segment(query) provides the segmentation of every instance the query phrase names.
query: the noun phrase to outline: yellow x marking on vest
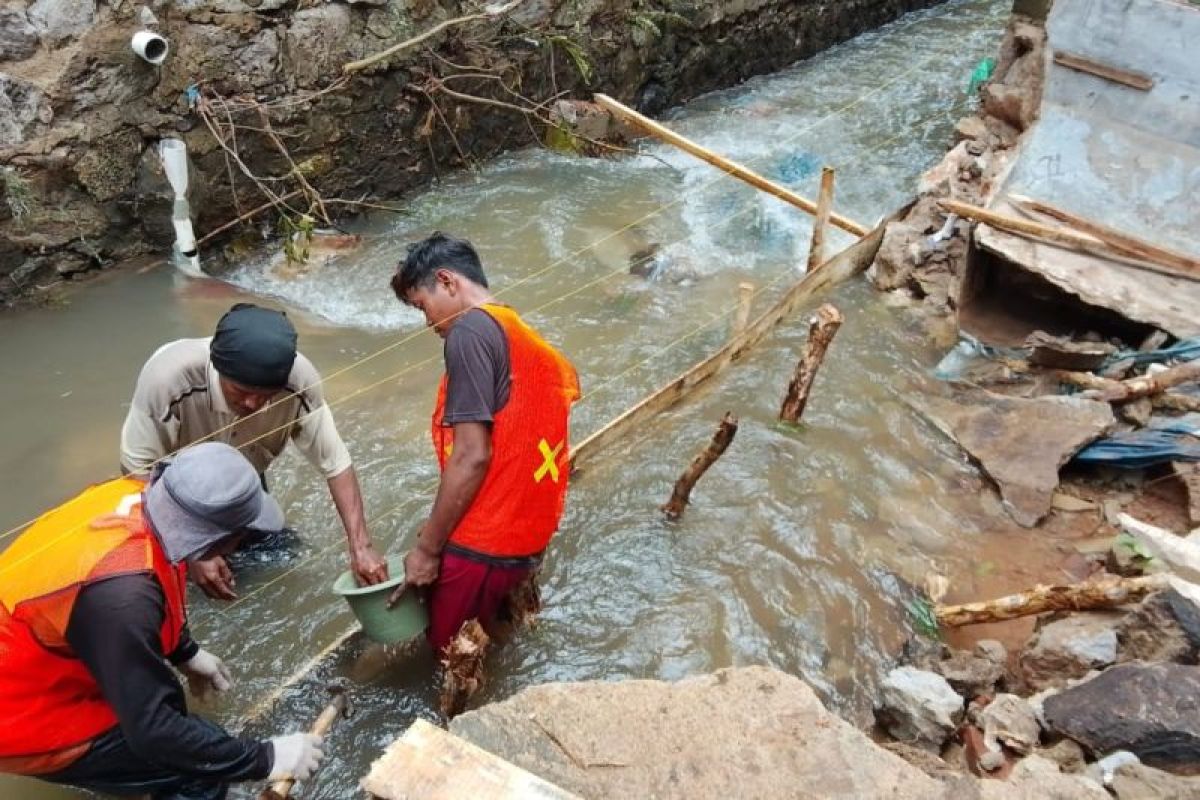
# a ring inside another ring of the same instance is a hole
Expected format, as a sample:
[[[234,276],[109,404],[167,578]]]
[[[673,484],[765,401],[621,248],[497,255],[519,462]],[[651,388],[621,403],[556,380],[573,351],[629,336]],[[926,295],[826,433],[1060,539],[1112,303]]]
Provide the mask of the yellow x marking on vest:
[[[565,442],[561,442],[552,449],[544,438],[539,443],[538,448],[544,460],[541,466],[535,471],[534,476],[535,482],[540,483],[543,478],[548,474],[556,484],[559,480],[560,471],[556,463],[556,459],[563,448]]]

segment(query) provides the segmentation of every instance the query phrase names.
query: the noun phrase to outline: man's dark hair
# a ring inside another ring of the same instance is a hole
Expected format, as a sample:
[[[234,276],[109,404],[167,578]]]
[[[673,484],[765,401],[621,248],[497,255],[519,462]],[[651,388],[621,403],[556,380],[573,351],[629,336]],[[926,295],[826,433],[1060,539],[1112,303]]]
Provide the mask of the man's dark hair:
[[[485,288],[489,286],[477,252],[469,241],[434,231],[427,239],[408,244],[406,256],[391,279],[391,286],[398,299],[405,303],[408,291],[418,288],[428,288],[434,284],[436,270],[441,269],[452,271]]]

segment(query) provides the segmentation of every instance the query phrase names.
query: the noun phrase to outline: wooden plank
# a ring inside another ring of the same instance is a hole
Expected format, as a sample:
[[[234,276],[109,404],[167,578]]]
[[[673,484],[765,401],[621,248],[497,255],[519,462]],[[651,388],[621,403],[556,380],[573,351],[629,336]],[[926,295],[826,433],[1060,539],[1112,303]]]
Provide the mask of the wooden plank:
[[[369,773],[360,783],[363,789],[380,800],[408,800],[415,797],[424,800],[459,800],[474,798],[480,800],[581,800],[578,796],[560,788],[422,719],[417,719],[403,736],[391,744],[380,758],[373,763]]]
[[[1041,214],[1068,225],[1103,242],[1113,248],[1133,258],[1156,263],[1172,269],[1200,276],[1200,260],[1179,252],[1170,250],[1114,229],[1045,202],[1018,195],[1008,195],[1008,201],[1023,211]]]
[[[1044,225],[952,199],[942,199],[937,202],[945,210],[988,225],[1007,233],[1021,236],[1083,253],[1112,262],[1123,264],[1146,271],[1194,282],[1200,282],[1200,275],[1183,271],[1129,256],[1094,236],[1070,230]]]
[[[697,386],[710,378],[758,344],[787,316],[822,292],[866,270],[873,261],[881,243],[886,225],[898,216],[894,215],[882,222],[865,237],[834,257],[786,291],[783,297],[713,355],[695,365],[572,448],[570,458],[573,467],[577,467],[585,459],[627,435],[653,417],[675,405]]]
[[[1096,76],[1097,77],[1142,91],[1148,91],[1154,87],[1154,80],[1146,74],[1120,68],[1079,55],[1065,51],[1056,50],[1054,54],[1054,62],[1064,67]]]
[[[611,113],[662,140],[687,152],[745,182],[814,215],[818,212],[818,205],[753,171],[690,140],[613,99],[603,94],[595,94],[593,100]],[[836,213],[831,213],[830,220],[836,226],[857,236],[865,236],[870,230],[853,220]]]

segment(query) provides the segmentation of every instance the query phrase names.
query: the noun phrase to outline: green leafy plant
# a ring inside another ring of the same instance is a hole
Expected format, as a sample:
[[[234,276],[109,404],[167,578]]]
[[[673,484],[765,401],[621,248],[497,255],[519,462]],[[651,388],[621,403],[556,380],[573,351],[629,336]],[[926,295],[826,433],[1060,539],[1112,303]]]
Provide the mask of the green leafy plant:
[[[19,171],[12,167],[5,167],[0,173],[0,181],[4,186],[5,199],[14,219],[20,219],[31,213],[35,199],[27,181]]]
[[[907,609],[913,621],[914,626],[918,633],[929,638],[940,639],[941,635],[933,603],[924,597],[919,597],[910,601],[907,605]]]
[[[594,69],[592,64],[582,46],[574,40],[562,35],[554,35],[546,38],[552,45],[562,49],[572,61],[585,84],[590,85]]]
[[[280,218],[279,226],[281,234],[284,238],[283,249],[288,264],[306,264],[309,257],[310,248],[315,228],[315,219],[307,214],[298,215],[295,219],[285,213]]]

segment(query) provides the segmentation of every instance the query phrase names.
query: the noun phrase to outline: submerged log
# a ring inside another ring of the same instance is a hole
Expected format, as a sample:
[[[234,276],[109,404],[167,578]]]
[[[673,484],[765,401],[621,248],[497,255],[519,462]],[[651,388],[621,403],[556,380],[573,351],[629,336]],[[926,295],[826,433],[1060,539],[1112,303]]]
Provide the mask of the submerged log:
[[[472,618],[464,623],[459,632],[447,647],[441,662],[443,670],[442,685],[439,701],[440,710],[445,717],[452,718],[464,710],[468,701],[483,685],[485,680],[484,660],[491,639],[478,621]]]
[[[738,428],[738,420],[730,412],[726,412],[708,446],[698,455],[676,482],[671,497],[662,509],[670,520],[678,519],[683,513],[695,484],[725,451],[733,440]]]
[[[839,310],[831,304],[825,304],[818,309],[811,323],[804,354],[798,363],[793,377],[788,387],[779,415],[780,420],[792,423],[798,422],[805,409],[817,374],[832,341],[844,320]]]
[[[936,605],[935,612],[938,624],[949,627],[996,622],[1057,610],[1083,610],[1111,608],[1139,601],[1150,593],[1167,587],[1169,583],[1165,575],[1153,575],[1128,578],[1117,578],[1110,580],[1095,580],[1065,585],[1038,586],[1023,592],[987,601],[955,605]]]

